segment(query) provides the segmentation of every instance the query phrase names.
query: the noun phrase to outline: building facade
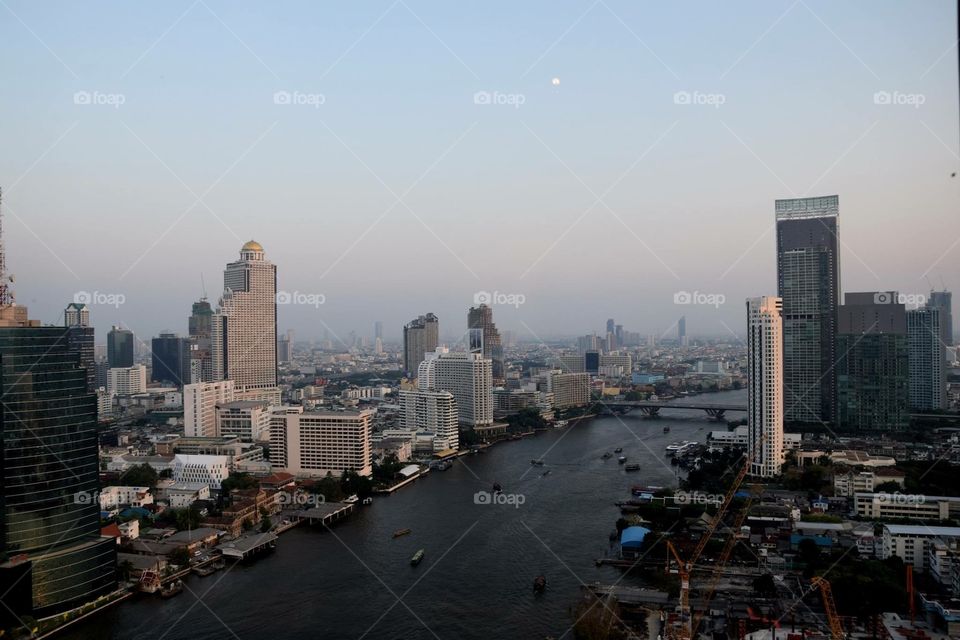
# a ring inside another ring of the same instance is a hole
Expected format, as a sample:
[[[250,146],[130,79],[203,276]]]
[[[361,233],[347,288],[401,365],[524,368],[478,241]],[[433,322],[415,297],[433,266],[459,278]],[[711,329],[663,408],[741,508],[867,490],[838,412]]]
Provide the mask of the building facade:
[[[172,333],[161,333],[159,337],[153,338],[151,342],[152,361],[151,378],[152,382],[166,383],[179,387],[191,383],[191,353],[189,340]]]
[[[121,368],[132,367],[134,364],[134,336],[132,331],[117,326],[113,326],[107,337],[107,358],[110,368]]]
[[[784,431],[783,332],[782,301],[777,297],[764,296],[747,300],[748,395],[748,426],[752,458],[750,474],[762,477],[779,476],[784,460]]]
[[[547,392],[553,394],[555,408],[562,409],[584,406],[590,404],[590,376],[586,373],[565,373],[561,371],[554,371],[547,375]]]
[[[146,392],[147,384],[146,368],[143,364],[134,366],[121,368],[112,368],[108,369],[107,391],[111,396],[120,395],[132,395]]]
[[[439,319],[432,313],[428,313],[413,320],[403,327],[404,370],[409,377],[417,375],[420,363],[424,360],[426,354],[436,350],[439,343]]]
[[[357,411],[275,412],[271,417],[270,436],[270,462],[276,471],[282,471],[303,477],[324,477],[329,473],[336,477],[349,470],[364,476],[372,475],[371,442],[371,424],[374,410]]]
[[[434,352],[426,354],[426,359],[420,364],[418,372],[418,388],[423,391],[446,391],[453,395],[457,406],[460,423],[469,427],[484,426],[493,424],[492,371],[492,361],[478,353],[450,352],[444,348],[438,348]]]
[[[492,377],[495,385],[502,385],[505,378],[505,367],[503,347],[500,334],[493,320],[492,309],[489,305],[482,303],[476,307],[472,307],[468,310],[467,325],[469,330],[478,330],[480,338],[480,345],[471,345],[471,350],[476,350],[492,361]]]
[[[270,412],[268,403],[264,401],[234,401],[216,404],[216,434],[220,436],[235,435],[243,442],[260,442],[269,440]]]
[[[184,419],[185,435],[189,437],[218,437],[216,409],[218,405],[234,401],[234,381],[224,381],[191,384],[184,387]]]
[[[910,310],[906,312],[909,378],[909,405],[911,409],[922,411],[947,409],[946,347],[943,341],[943,324],[942,307],[929,306]]]
[[[459,415],[456,401],[452,394],[446,391],[404,390],[399,392],[400,400],[399,424],[402,429],[413,431],[428,431],[447,442],[443,448],[457,450],[459,446]]]

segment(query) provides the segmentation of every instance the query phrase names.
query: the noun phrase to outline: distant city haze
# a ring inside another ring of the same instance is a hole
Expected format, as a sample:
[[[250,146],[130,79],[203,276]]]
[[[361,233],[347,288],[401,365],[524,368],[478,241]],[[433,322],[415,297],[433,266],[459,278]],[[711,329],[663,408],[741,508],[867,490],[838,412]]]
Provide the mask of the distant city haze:
[[[431,311],[439,317],[441,338],[465,335],[468,308],[489,300],[497,327],[525,341],[603,331],[608,317],[630,331],[674,337],[682,315],[688,336],[743,335],[746,297],[776,295],[775,199],[839,195],[840,291],[898,291],[913,295],[960,287],[960,198],[956,36],[956,3],[940,0],[918,3],[746,1],[739,3],[532,2],[465,5],[435,1],[253,4],[218,1],[148,4],[7,1],[0,10],[0,72],[6,80],[0,101],[4,240],[17,298],[41,322],[61,324],[64,306],[87,293],[99,344],[112,324],[128,327],[143,341],[165,329],[185,334],[192,304],[205,293],[215,308],[223,288],[223,269],[252,238],[277,267],[277,290],[291,295],[278,308],[278,330],[294,329],[297,340],[374,335],[374,321],[382,320],[384,341],[398,343],[404,323]]]

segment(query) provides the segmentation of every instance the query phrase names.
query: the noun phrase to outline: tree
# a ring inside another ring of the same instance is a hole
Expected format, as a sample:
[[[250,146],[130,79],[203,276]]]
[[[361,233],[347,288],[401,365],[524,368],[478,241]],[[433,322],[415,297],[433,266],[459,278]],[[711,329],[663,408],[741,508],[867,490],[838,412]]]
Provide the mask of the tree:
[[[236,473],[231,474],[221,482],[221,492],[228,496],[232,491],[257,488],[259,484],[256,478],[247,473]]]
[[[178,508],[170,510],[170,517],[178,530],[189,530],[198,528],[200,524],[200,513],[191,507],[189,508]]]
[[[180,566],[188,566],[190,558],[189,553],[186,547],[178,547],[178,548],[170,552],[167,557],[170,564]]]
[[[892,493],[896,492],[901,491],[902,487],[897,481],[888,481],[880,484],[875,487],[874,491],[878,493]]]
[[[142,464],[133,466],[121,475],[119,481],[126,486],[143,486],[155,488],[160,474],[148,464]]]

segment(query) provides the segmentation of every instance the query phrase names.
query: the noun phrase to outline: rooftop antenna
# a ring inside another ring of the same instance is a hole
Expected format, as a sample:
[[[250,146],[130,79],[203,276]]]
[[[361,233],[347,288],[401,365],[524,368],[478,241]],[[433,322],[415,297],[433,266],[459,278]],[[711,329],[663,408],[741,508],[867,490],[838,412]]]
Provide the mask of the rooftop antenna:
[[[204,278],[202,273],[202,271],[200,275],[201,277],[202,292],[202,296],[201,300],[206,301],[207,299],[207,294],[205,286]]]

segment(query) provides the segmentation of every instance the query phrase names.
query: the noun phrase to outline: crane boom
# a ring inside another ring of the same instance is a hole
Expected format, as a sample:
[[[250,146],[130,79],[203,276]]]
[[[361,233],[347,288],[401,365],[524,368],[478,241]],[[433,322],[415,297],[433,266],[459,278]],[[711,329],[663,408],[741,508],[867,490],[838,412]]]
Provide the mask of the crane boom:
[[[845,636],[839,616],[837,613],[832,593],[831,585],[827,579],[820,576],[816,576],[811,579],[811,585],[820,590],[831,631],[831,640],[844,640]]]

